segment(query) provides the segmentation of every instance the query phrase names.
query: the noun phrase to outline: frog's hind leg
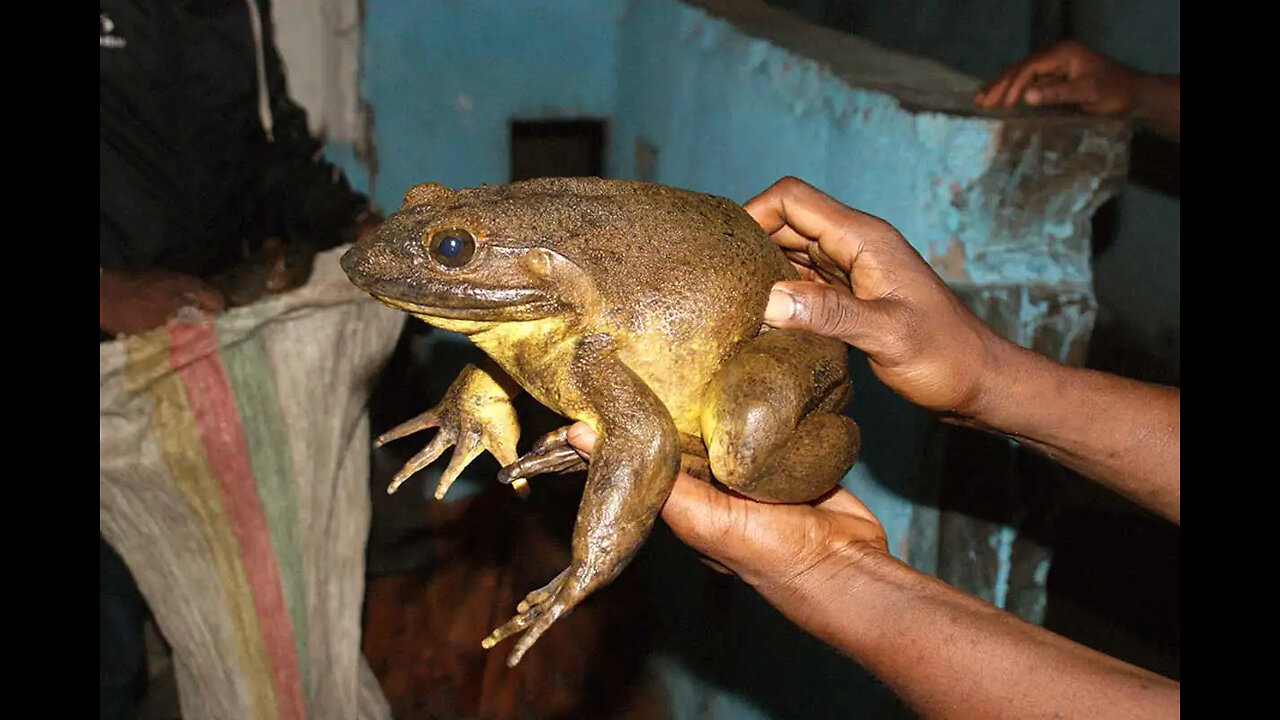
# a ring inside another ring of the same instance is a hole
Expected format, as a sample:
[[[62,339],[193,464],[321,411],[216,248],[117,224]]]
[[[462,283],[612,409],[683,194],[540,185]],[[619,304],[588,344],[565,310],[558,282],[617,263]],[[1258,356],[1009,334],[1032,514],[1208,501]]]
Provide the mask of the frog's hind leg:
[[[508,666],[515,666],[543,632],[595,590],[613,580],[622,571],[646,539],[672,487],[681,461],[680,438],[670,414],[657,396],[615,356],[610,339],[588,335],[577,348],[575,381],[584,396],[592,399],[598,434],[574,531],[570,566],[544,587],[530,593],[517,608],[517,615],[485,638],[482,644],[487,649],[506,638],[523,632],[508,658]]]
[[[847,374],[847,350],[841,342],[794,330],[770,330],[750,342],[724,366],[708,386],[701,421],[712,473],[719,482],[748,497],[771,502],[801,502],[812,500],[834,487],[856,459],[860,445],[859,429],[853,421],[839,413],[850,398],[850,386]]]

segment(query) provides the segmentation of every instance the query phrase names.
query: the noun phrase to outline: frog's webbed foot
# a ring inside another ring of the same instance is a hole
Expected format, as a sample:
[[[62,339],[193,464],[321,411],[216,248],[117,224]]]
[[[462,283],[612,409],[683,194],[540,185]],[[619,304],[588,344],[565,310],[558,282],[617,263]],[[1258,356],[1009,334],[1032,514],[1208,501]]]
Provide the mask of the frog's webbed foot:
[[[517,607],[517,615],[488,635],[481,644],[484,649],[488,649],[505,639],[519,633],[524,633],[513,649],[507,660],[508,667],[514,667],[545,631],[589,594],[593,586],[601,583],[592,582],[585,565],[574,563],[560,573],[548,584],[527,594]]]
[[[386,432],[375,441],[375,447],[379,447],[388,442],[426,429],[440,428],[426,447],[411,457],[393,477],[387,489],[388,494],[394,493],[410,477],[436,460],[451,446],[456,446],[448,466],[441,477],[435,493],[436,498],[442,498],[461,471],[483,450],[482,431],[459,429],[460,423],[444,423],[441,416],[447,412],[437,406]]]
[[[411,476],[437,459],[451,446],[455,448],[448,465],[441,476],[434,495],[438,499],[443,498],[451,485],[466,467],[484,451],[488,449],[504,466],[515,461],[515,448],[519,433],[519,426],[506,387],[486,371],[469,365],[453,383],[437,406],[385,432],[375,440],[375,447],[426,429],[439,428],[427,447],[414,455],[393,477],[386,492],[393,493]]]
[[[544,473],[564,473],[577,471],[587,468],[587,463],[567,441],[568,425],[543,435],[536,441],[530,451],[500,470],[498,477],[500,483],[512,485],[517,491],[523,493],[527,492],[527,478]]]

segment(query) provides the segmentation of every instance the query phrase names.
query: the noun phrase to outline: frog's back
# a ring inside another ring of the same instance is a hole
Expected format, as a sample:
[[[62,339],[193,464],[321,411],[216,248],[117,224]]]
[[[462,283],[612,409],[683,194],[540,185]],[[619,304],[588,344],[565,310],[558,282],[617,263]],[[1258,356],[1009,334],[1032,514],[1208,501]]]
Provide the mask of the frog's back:
[[[758,335],[770,288],[775,281],[796,278],[795,270],[754,220],[740,206],[724,198],[653,184],[585,178],[556,178],[516,183],[522,197],[538,192],[559,198],[546,220],[577,232],[548,234],[546,245],[588,270],[604,308],[596,329],[616,336],[623,360],[664,400],[681,430],[696,435],[702,388],[742,343]]]
[[[686,338],[730,325],[743,327],[752,337],[758,328],[770,286],[778,280],[796,278],[794,270],[764,232],[742,208],[728,199],[657,184],[595,178],[543,178],[502,186],[514,197],[525,199],[541,195],[555,201],[544,206],[540,221],[547,224],[545,244],[589,271],[601,296],[637,331],[644,327]]]

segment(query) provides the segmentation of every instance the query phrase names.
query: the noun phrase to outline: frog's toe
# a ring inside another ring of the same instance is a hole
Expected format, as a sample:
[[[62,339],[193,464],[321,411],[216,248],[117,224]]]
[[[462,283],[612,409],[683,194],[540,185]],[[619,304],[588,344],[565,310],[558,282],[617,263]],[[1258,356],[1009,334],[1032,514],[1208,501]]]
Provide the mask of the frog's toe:
[[[516,481],[526,479],[535,475],[553,472],[564,472],[586,468],[586,462],[571,448],[560,448],[541,455],[532,452],[522,456],[510,465],[501,469],[499,473],[499,481],[504,484],[511,484]]]
[[[536,607],[543,608],[532,620],[528,627],[508,657],[507,662],[508,667],[515,667],[521,660],[525,654],[548,628],[571,609],[581,598],[565,598],[559,593],[551,602]]]
[[[536,439],[531,448],[531,453],[545,453],[557,449],[569,446],[568,437],[568,431],[571,426],[562,426],[543,435]]]
[[[529,592],[525,597],[517,606],[517,613],[523,614],[528,611],[530,607],[543,603],[553,595],[568,573],[568,567],[542,588]]]
[[[565,575],[563,571],[559,576],[545,587],[530,593],[519,605],[517,615],[490,633],[481,643],[483,649],[489,649],[504,640],[527,629],[544,614],[551,605],[550,601],[557,593]],[[520,659],[516,657],[515,662],[508,662],[511,666]],[[520,651],[521,656],[527,647]]]
[[[438,458],[453,442],[452,434],[446,432],[442,429],[423,450],[412,457],[393,477],[387,489],[388,494],[393,494],[411,476]]]
[[[541,615],[541,605],[530,608],[521,613],[490,633],[481,643],[482,648],[489,649],[509,637],[524,630],[536,619]]]
[[[459,439],[453,451],[449,464],[441,475],[435,491],[434,496],[437,500],[443,499],[451,486],[464,469],[483,451],[480,438],[472,434],[464,434]]]
[[[546,434],[537,440],[530,451],[501,469],[498,476],[499,481],[504,484],[514,484],[518,488],[530,477],[545,473],[578,471],[587,467],[587,463],[567,441],[567,426]]]
[[[423,430],[440,426],[441,422],[440,416],[434,408],[400,424],[381,434],[374,442],[375,449],[387,443]]]
[[[506,623],[496,629],[482,641],[482,647],[488,650],[500,642],[518,633],[524,633],[508,658],[507,663],[510,668],[519,663],[523,656],[549,627],[570,610],[586,595],[582,583],[570,581],[572,566],[563,571],[544,587],[529,593],[517,608],[518,614]]]

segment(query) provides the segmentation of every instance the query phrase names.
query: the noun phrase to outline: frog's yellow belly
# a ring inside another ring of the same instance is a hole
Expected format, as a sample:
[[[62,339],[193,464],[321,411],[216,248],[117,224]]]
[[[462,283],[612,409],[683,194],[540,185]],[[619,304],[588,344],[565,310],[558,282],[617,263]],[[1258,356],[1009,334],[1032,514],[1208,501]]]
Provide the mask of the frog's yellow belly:
[[[470,335],[471,339],[526,391],[539,402],[554,411],[571,419],[587,421],[596,427],[597,419],[592,406],[577,388],[569,374],[576,341],[579,335],[564,318],[548,318],[539,320],[502,323]]]
[[[571,419],[583,420],[596,427],[597,419],[593,402],[582,394],[569,375],[576,343],[582,335],[580,327],[572,327],[562,318],[550,318],[524,322],[507,322],[471,335],[471,339],[533,397],[548,408]],[[639,335],[619,343],[618,356],[658,397],[669,410],[679,432],[699,437],[702,393],[727,351],[718,344],[695,340],[676,347],[667,338]]]
[[[640,336],[619,351],[624,363],[636,373],[666,406],[680,432],[697,437],[701,436],[700,421],[704,390],[728,353],[722,345],[696,340],[674,348],[665,338]]]

